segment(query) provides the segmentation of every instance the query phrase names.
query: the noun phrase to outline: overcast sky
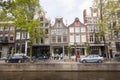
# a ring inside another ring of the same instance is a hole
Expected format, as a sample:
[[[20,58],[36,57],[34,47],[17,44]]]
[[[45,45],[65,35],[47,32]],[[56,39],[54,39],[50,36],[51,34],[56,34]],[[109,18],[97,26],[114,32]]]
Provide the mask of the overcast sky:
[[[92,0],[40,0],[40,3],[42,7],[46,12],[46,16],[51,19],[51,22],[54,22],[56,17],[63,17],[63,19],[66,25],[67,22],[68,25],[72,23],[74,21],[75,17],[79,17],[80,21],[83,22],[83,11],[84,9],[88,9],[91,5],[92,4]]]

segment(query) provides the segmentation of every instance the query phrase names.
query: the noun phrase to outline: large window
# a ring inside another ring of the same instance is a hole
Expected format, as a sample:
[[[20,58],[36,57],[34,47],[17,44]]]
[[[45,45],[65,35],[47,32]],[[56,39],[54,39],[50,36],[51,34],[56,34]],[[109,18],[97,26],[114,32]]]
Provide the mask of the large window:
[[[70,42],[74,42],[74,35],[72,33],[70,36]]]
[[[86,35],[82,35],[81,40],[82,38],[82,42],[86,42]]]
[[[61,36],[58,36],[58,42],[61,42]]]
[[[20,32],[17,32],[16,35],[16,39],[20,39]]]
[[[80,28],[79,27],[75,27],[75,32],[78,33],[80,32]]]
[[[71,33],[74,33],[74,27],[70,27],[69,29]]]
[[[67,42],[67,36],[63,36],[63,42]]]
[[[52,42],[56,43],[54,42],[56,42],[56,37],[54,36],[52,36]]]
[[[85,27],[81,27],[81,32],[85,32],[85,30],[86,32]]]
[[[76,36],[76,42],[80,42],[80,35],[78,33]]]
[[[25,39],[26,37],[26,32],[22,32],[22,39]]]
[[[93,39],[93,35],[90,35],[90,42],[91,42],[95,41]]]

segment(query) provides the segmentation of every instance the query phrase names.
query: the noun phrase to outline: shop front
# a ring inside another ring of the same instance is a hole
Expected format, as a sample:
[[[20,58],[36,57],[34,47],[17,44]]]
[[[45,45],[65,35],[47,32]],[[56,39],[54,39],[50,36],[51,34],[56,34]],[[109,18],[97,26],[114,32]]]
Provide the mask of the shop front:
[[[33,52],[32,56],[36,57],[36,58],[40,56],[44,56],[42,55],[49,57],[50,57],[50,46],[48,45],[33,45],[33,47],[32,54]]]

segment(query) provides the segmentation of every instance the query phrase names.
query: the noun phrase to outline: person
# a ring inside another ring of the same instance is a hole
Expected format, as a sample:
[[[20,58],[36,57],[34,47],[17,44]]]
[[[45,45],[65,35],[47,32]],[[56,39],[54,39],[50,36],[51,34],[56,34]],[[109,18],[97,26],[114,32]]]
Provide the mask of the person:
[[[63,59],[63,54],[61,52],[60,57],[60,59]]]

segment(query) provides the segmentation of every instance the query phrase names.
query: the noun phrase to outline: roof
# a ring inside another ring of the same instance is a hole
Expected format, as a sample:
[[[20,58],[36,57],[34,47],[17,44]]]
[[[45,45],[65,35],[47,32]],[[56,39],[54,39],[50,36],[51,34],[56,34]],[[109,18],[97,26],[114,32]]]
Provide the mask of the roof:
[[[68,26],[68,27],[72,27],[75,26],[73,27],[82,26],[86,26],[81,22],[80,21],[78,17],[76,17],[73,23]]]

